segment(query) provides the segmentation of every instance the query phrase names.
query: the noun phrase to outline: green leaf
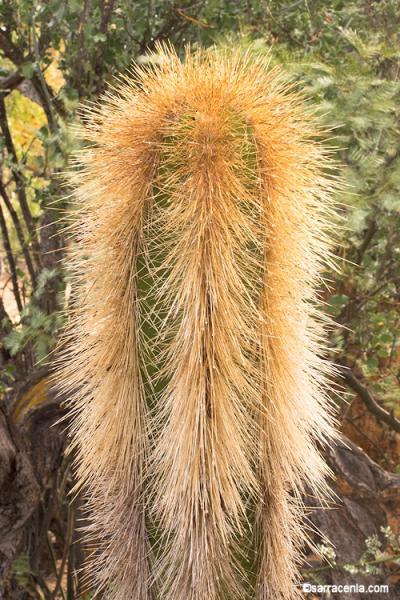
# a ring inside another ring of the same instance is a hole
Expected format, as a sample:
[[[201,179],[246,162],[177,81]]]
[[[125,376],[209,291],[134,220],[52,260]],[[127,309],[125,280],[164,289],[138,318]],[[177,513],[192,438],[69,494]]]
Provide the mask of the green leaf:
[[[370,371],[374,371],[378,368],[379,364],[377,360],[375,358],[371,357],[369,357],[366,361],[365,363],[367,367]]]
[[[22,349],[23,345],[24,336],[22,331],[14,329],[8,335],[3,338],[3,343],[5,348],[10,352],[11,356],[14,356]]]
[[[28,79],[31,79],[34,74],[35,70],[35,64],[31,62],[28,62],[23,64],[18,68],[23,76]]]
[[[386,348],[382,347],[378,349],[376,353],[380,358],[386,358],[389,356],[389,352]]]
[[[400,212],[400,192],[396,192],[398,193],[387,193],[382,195],[381,197],[381,201],[382,205],[386,210]]]
[[[342,294],[338,294],[340,295],[335,295],[331,296],[330,300],[330,304],[336,307],[340,307],[341,308],[347,304],[349,299],[348,295]]]
[[[103,42],[107,40],[107,36],[105,34],[101,33],[96,33],[92,38],[92,39],[95,43],[99,42]]]

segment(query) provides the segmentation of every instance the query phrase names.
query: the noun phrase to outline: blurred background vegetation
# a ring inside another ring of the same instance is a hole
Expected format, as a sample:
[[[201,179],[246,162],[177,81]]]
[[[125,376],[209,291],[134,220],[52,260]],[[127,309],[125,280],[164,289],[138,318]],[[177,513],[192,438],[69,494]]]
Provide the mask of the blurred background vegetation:
[[[327,273],[328,286],[323,293],[324,308],[338,323],[331,331],[332,356],[343,374],[344,399],[338,400],[340,428],[394,481],[400,470],[400,225],[400,81],[400,4],[398,0],[222,0],[194,1],[144,0],[137,2],[118,0],[0,0],[0,391],[7,450],[0,475],[0,531],[6,541],[0,542],[0,598],[84,598],[79,572],[83,557],[76,530],[80,517],[78,498],[70,505],[65,497],[72,484],[68,457],[64,456],[64,435],[61,427],[49,427],[59,418],[61,409],[47,386],[47,364],[62,324],[71,291],[62,264],[65,241],[62,220],[69,201],[62,175],[77,144],[69,124],[76,122],[79,103],[96,100],[116,75],[126,72],[134,61],[144,62],[156,41],[170,40],[180,52],[188,41],[195,45],[234,44],[252,48],[255,53],[271,53],[271,62],[281,64],[291,80],[306,93],[324,125],[331,130],[326,140],[341,165],[337,170],[349,186],[337,196],[344,221],[338,245],[339,269]],[[394,539],[386,529],[366,564],[376,561],[376,552],[388,553],[383,560],[394,582],[399,559]],[[15,463],[26,478],[16,488],[25,489],[23,501],[17,498],[8,470]],[[379,525],[398,529],[400,504],[398,497],[391,511]]]

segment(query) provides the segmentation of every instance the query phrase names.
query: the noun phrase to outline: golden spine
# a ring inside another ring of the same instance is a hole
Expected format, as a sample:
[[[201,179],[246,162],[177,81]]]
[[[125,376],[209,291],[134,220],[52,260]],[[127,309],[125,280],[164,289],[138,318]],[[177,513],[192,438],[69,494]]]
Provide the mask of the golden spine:
[[[68,347],[59,376],[62,387],[72,395],[70,415],[78,485],[85,494],[93,551],[90,567],[95,585],[113,600],[217,600],[246,597],[261,600],[289,600],[297,598],[297,563],[303,536],[301,493],[306,482],[316,494],[324,493],[326,469],[316,445],[333,437],[325,390],[328,368],[321,356],[324,340],[322,321],[315,313],[314,302],[323,262],[329,257],[330,182],[321,169],[329,162],[315,138],[318,132],[301,99],[286,86],[278,70],[269,68],[266,60],[238,52],[188,50],[183,63],[170,48],[158,48],[157,66],[138,69],[97,105],[86,110],[82,136],[91,144],[81,153],[73,179],[76,189],[77,221],[70,261],[76,300],[64,342]],[[251,553],[249,547],[253,533],[258,545]]]

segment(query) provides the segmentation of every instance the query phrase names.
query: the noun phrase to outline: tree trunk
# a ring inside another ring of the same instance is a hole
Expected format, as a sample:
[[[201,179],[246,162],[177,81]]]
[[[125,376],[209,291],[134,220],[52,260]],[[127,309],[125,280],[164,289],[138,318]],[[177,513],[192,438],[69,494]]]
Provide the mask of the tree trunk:
[[[330,509],[324,509],[311,498],[306,499],[307,505],[311,507],[310,519],[312,523],[329,541],[335,547],[337,564],[353,564],[357,562],[365,550],[365,539],[375,534],[384,542],[381,527],[390,526],[394,533],[400,534],[400,476],[386,471],[368,457],[366,453],[345,437],[325,452],[326,459],[335,476],[332,487],[338,497],[332,504]],[[325,583],[334,585],[359,584],[365,585],[389,583],[390,593],[384,595],[386,600],[394,600],[400,598],[400,587],[390,569],[385,565],[382,575],[364,576],[360,574],[353,575],[342,569],[327,570],[322,578]],[[360,593],[332,594],[333,600],[359,600]],[[377,600],[379,593],[363,593],[362,600]],[[316,541],[328,543],[319,536],[315,536]],[[322,563],[311,563],[314,567],[319,568]]]

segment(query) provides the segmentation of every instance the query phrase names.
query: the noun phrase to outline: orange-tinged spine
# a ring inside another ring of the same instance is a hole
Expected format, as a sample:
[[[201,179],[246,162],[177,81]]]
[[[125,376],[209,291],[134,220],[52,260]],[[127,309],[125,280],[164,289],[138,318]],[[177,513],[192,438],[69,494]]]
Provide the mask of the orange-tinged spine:
[[[78,168],[72,178],[76,188],[77,221],[70,259],[76,300],[65,338],[66,347],[59,376],[62,386],[72,395],[70,415],[78,485],[85,493],[91,541],[97,548],[89,563],[95,585],[113,600],[220,600],[230,598],[289,600],[297,598],[297,564],[304,535],[301,495],[306,482],[316,494],[324,494],[327,469],[316,446],[333,436],[326,394],[328,367],[323,357],[324,327],[314,308],[323,265],[330,257],[331,181],[322,174],[329,161],[315,137],[318,132],[302,100],[285,85],[282,75],[263,59],[238,52],[212,51],[187,52],[184,63],[169,48],[159,48],[156,67],[139,69],[86,113],[83,134],[90,145],[77,159]],[[258,546],[250,551],[252,535]],[[256,564],[247,564],[254,553]]]

